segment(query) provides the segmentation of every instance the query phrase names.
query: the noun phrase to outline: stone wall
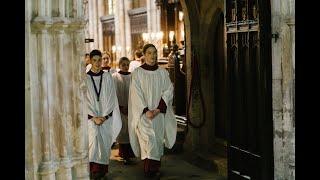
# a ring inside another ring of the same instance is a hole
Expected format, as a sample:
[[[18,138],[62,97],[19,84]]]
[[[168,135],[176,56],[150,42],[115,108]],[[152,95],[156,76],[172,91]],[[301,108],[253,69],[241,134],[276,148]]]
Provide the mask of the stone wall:
[[[213,63],[211,53],[213,50],[214,35],[215,28],[210,28],[214,25],[216,28],[220,13],[223,13],[224,7],[224,1],[190,1],[180,0],[185,18],[186,47],[187,79],[187,94],[190,94],[192,67],[191,62],[193,59],[197,59],[199,66],[200,74],[193,76],[195,83],[193,86],[192,99],[190,109],[190,118],[193,124],[199,125],[205,119],[205,124],[200,128],[193,128],[189,126],[187,137],[184,146],[184,150],[192,152],[200,150],[204,152],[211,150],[215,140],[214,135],[214,115],[212,111],[214,108],[213,102],[214,98],[212,93],[214,85],[213,80]],[[203,107],[202,106],[200,90],[203,96],[204,107]],[[203,116],[204,108],[206,113],[204,119]],[[199,83],[201,79],[201,89]]]
[[[272,34],[278,34],[279,38],[272,38],[272,65],[273,109],[274,133],[274,175],[275,179],[295,179],[295,125],[294,121],[295,117],[294,111],[295,87],[295,0],[286,0],[282,1],[272,0],[271,3],[272,25]]]
[[[68,180],[75,179],[89,179],[88,168],[87,150],[86,127],[84,111],[83,95],[85,88],[82,83],[85,76],[84,59],[84,33],[85,21],[82,0],[59,0],[55,1],[47,0],[25,0],[25,7],[25,106],[25,176],[27,180],[47,179],[51,180],[58,179]]]

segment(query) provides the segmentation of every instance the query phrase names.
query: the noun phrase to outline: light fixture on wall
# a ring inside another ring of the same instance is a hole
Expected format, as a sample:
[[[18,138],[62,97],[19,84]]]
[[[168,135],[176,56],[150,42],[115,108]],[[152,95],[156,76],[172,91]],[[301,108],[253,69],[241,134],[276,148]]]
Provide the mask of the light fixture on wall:
[[[184,13],[181,11],[179,11],[179,20],[182,21],[183,21]]]
[[[156,43],[161,40],[162,40],[163,36],[163,32],[161,31],[157,32],[145,33],[142,33],[142,38],[145,43]]]
[[[157,31],[159,32],[142,33],[142,37],[144,44],[151,43],[155,45],[157,49],[162,49],[162,41],[164,33],[161,31]],[[162,51],[157,51],[159,52],[158,56],[162,57]]]
[[[172,42],[174,37],[174,31],[169,31],[169,41]]]
[[[112,53],[115,53],[116,51],[116,46],[114,44],[112,47]]]

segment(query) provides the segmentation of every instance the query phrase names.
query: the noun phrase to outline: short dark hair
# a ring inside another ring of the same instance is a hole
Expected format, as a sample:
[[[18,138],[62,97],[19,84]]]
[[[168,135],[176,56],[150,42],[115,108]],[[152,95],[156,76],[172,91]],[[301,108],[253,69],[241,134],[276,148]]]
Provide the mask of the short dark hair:
[[[158,49],[152,44],[146,44],[145,46],[144,44],[143,50],[143,54],[145,54],[146,50],[150,47],[155,47],[153,48]]]
[[[121,65],[124,61],[128,61],[130,64],[130,60],[126,57],[122,57],[119,59],[119,63],[118,63],[120,67],[120,63]]]
[[[136,57],[141,58],[143,55],[142,51],[140,49],[135,51],[135,56],[138,56]]]
[[[85,56],[90,56],[90,54],[88,53],[86,53]]]
[[[93,56],[97,55],[101,57],[102,57],[102,54],[100,50],[94,49],[96,50],[92,50],[90,53],[90,60]]]

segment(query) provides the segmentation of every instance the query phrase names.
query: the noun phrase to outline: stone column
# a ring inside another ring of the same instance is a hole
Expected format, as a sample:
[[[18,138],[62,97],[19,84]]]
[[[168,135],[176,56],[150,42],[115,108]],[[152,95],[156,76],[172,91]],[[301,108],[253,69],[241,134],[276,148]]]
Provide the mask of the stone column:
[[[89,175],[88,166],[88,159],[87,154],[88,150],[87,131],[87,125],[86,127],[87,118],[85,112],[85,96],[86,88],[84,83],[86,75],[84,71],[84,64],[82,59],[81,54],[84,50],[83,42],[84,34],[83,32],[84,24],[79,24],[74,26],[73,41],[75,42],[73,49],[74,58],[72,62],[73,70],[73,79],[74,85],[72,90],[74,93],[73,100],[74,124],[73,129],[74,127],[74,154],[73,158],[77,161],[74,168],[76,179],[88,179]]]
[[[125,52],[125,56],[127,56],[130,60],[132,56],[132,54],[131,35],[131,31],[130,18],[128,12],[128,10],[132,9],[132,1],[130,0],[124,0],[124,6],[125,6],[124,10],[125,22],[125,45],[126,43]]]
[[[121,50],[118,50],[119,56],[117,59],[117,63],[119,58],[126,55],[126,41],[125,36],[126,38],[125,34],[126,36],[125,31],[126,31],[125,20],[125,13],[124,4],[124,0],[120,0],[118,1],[119,5],[119,18],[120,34],[120,44],[119,44],[121,48]]]
[[[93,24],[92,20],[93,12],[92,1],[90,0],[88,0],[88,24],[87,28],[88,26],[88,36],[85,38],[92,38],[93,36]],[[92,43],[88,43],[88,46],[90,47],[86,47],[90,50],[88,51],[91,51],[93,47]]]
[[[70,78],[71,77],[70,70],[70,66],[71,60],[66,60],[65,49],[65,44],[64,40],[66,39],[65,34],[64,28],[66,28],[66,25],[63,25],[59,27],[58,26],[56,31],[58,40],[58,59],[59,64],[57,69],[61,71],[58,73],[59,81],[61,82],[60,91],[61,95],[62,93],[62,98],[60,102],[60,107],[61,107],[60,111],[61,115],[60,118],[61,120],[60,129],[57,129],[60,135],[59,150],[60,161],[60,165],[59,169],[57,173],[57,179],[61,179],[61,180],[65,179],[72,180],[72,174],[71,169],[72,165],[71,156],[71,142],[70,137],[71,139],[70,133],[71,129],[70,122],[71,122],[70,105],[71,98],[70,93],[70,82],[72,82]]]
[[[59,0],[59,17],[65,17],[66,10],[65,9],[65,0]]]
[[[93,33],[94,43],[93,42],[94,46],[94,49],[99,49],[98,42],[99,41],[98,36],[98,20],[99,22],[98,14],[97,10],[98,10],[97,4],[97,0],[92,0],[93,4],[93,8],[90,10],[93,10],[93,27],[94,27],[93,31],[94,29]]]
[[[157,6],[155,9],[156,13],[156,20],[157,24],[156,22],[157,28],[156,26],[156,31],[159,32],[161,31],[161,14],[160,7],[158,10]],[[162,47],[163,40],[162,42],[163,36],[162,38],[158,40],[158,57],[163,57],[163,45]]]
[[[45,16],[50,17],[51,17],[52,11],[52,4],[51,0],[45,0]]]
[[[124,13],[124,7],[123,0],[119,0],[117,4],[116,2],[116,11],[114,15],[115,21],[115,36],[116,56],[114,60],[112,61],[117,62],[120,57],[125,55],[123,49],[124,47],[125,49],[125,33],[124,20],[124,16],[123,11]],[[120,48],[122,49],[119,49]]]
[[[100,19],[104,14],[104,5],[103,1],[105,0],[98,0],[98,8],[97,6],[98,14],[98,20],[97,18],[98,22],[97,21],[98,25],[98,40],[97,38],[98,44],[98,48],[102,51],[104,50],[103,43],[103,31],[102,27],[103,29],[102,23]]]
[[[43,0],[39,0],[37,1],[38,9],[37,7],[38,13],[38,17],[42,17],[46,15],[45,8],[45,1]]]
[[[79,18],[83,18],[84,17],[83,8],[82,8],[84,3],[86,2],[82,2],[85,0],[76,0],[76,17]]]
[[[53,117],[54,109],[52,109],[54,106],[54,92],[52,92],[53,83],[52,79],[53,71],[53,63],[51,60],[49,52],[48,42],[50,42],[48,31],[49,26],[44,26],[39,28],[38,37],[38,58],[40,66],[40,81],[41,79],[40,88],[40,98],[42,102],[42,106],[40,111],[41,117],[40,115],[42,126],[41,135],[42,147],[42,160],[40,164],[38,172],[41,178],[42,179],[55,180],[55,173],[57,169],[53,161],[52,154],[52,146],[51,131],[52,127],[50,127],[50,121],[54,120]]]
[[[151,2],[149,1],[148,0],[146,4],[147,8],[146,6],[147,20],[147,29],[148,33],[151,33],[152,31],[152,22],[151,7]]]

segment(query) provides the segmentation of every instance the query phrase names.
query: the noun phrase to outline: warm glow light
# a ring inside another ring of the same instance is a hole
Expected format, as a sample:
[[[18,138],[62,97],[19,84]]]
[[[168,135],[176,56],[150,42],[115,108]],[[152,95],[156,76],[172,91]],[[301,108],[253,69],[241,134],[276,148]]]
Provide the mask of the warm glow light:
[[[151,38],[152,40],[155,39],[156,35],[156,33],[152,32],[151,34]]]
[[[158,40],[161,40],[163,37],[163,32],[161,31],[157,33],[156,36]]]
[[[148,41],[148,33],[142,33],[142,37],[144,41]]]
[[[114,54],[116,50],[116,46],[114,44],[112,47],[112,51]]]
[[[122,48],[121,46],[117,46],[117,51],[120,52]]]
[[[181,34],[181,39],[185,40],[184,39],[185,33],[182,29]]]
[[[183,13],[182,11],[179,11],[179,20],[182,21],[183,19],[184,14]]]
[[[172,41],[173,41],[174,33],[174,31],[170,31],[169,34],[169,40]]]
[[[127,52],[129,52],[131,48],[128,46],[126,48]]]

